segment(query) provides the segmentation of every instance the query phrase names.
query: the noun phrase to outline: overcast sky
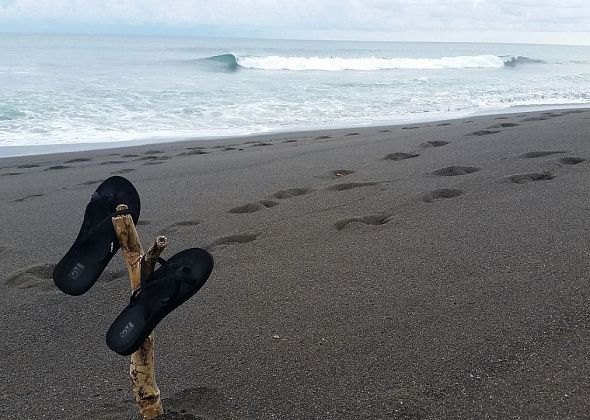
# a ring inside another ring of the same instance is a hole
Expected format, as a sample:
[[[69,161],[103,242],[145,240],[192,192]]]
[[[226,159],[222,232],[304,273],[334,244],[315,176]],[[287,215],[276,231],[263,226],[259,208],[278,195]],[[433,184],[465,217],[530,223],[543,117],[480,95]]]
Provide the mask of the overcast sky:
[[[518,41],[590,44],[590,0],[249,0],[245,1],[225,0],[0,0],[0,31],[104,32],[189,34],[216,36],[258,36],[280,38],[299,38],[480,41]]]

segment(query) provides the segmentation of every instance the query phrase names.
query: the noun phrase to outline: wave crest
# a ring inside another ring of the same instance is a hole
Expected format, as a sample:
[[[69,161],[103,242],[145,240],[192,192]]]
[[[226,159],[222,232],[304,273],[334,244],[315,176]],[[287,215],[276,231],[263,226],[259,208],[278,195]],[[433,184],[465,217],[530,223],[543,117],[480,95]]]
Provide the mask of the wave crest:
[[[205,58],[203,60],[211,64],[218,64],[223,66],[226,70],[233,71],[237,70],[240,66],[238,63],[238,57],[233,54],[221,54],[223,55],[218,55]]]
[[[439,70],[450,69],[488,68],[514,67],[524,64],[544,63],[544,61],[522,56],[514,56],[502,57],[491,55],[460,56],[436,58],[377,58],[373,57],[357,58],[326,57],[274,56],[239,56],[232,54],[223,54],[201,59],[212,65],[221,65],[224,71],[235,71],[241,68],[261,70],[279,70],[302,71],[310,70],[321,71],[342,71],[347,70],[368,71],[406,69]]]
[[[468,56],[446,57],[437,59],[423,58],[377,58],[373,57],[363,58],[317,57],[292,57],[278,56],[256,57],[251,56],[237,57],[237,62],[242,68],[269,70],[290,70],[297,71],[308,70],[331,71],[356,70],[361,71],[389,70],[400,69],[450,69],[473,68],[499,68],[505,64],[499,57],[492,55],[480,55],[478,56]]]
[[[544,61],[539,59],[535,59],[524,56],[515,56],[510,58],[504,62],[504,65],[508,67],[515,67],[519,65],[526,64],[540,64],[547,63]]]

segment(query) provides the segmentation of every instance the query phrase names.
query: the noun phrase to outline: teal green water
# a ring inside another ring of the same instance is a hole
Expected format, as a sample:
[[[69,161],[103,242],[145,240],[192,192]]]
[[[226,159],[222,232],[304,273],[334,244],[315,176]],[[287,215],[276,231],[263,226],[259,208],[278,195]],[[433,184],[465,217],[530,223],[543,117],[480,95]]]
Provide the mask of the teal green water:
[[[91,143],[236,135],[274,131],[432,120],[494,111],[515,106],[540,106],[560,104],[590,104],[590,47],[499,44],[399,43],[160,38],[28,35],[0,35],[0,147],[10,146]]]

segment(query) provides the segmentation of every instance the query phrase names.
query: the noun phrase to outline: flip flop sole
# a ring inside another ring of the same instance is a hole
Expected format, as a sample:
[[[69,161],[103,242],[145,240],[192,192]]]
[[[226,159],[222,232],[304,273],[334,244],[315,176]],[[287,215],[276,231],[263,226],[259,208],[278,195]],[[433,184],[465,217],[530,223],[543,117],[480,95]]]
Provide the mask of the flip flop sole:
[[[147,293],[134,300],[119,314],[110,327],[106,335],[106,341],[109,348],[119,354],[128,356],[137,350],[153,330],[166,316],[193,296],[205,283],[211,274],[214,264],[213,258],[207,251],[197,248],[191,248],[183,251],[173,256],[161,267],[155,271],[144,287],[140,290],[139,295]],[[175,269],[172,267],[185,267]]]
[[[53,272],[53,280],[57,287],[64,293],[75,296],[83,294],[93,286],[119,248],[117,237],[110,221],[105,221],[82,244],[79,240],[83,233],[82,228],[75,242],[65,255],[56,266]],[[137,223],[140,213],[140,199],[135,187],[126,178],[115,176],[104,181],[97,189],[95,193],[101,196],[114,196],[114,202],[105,214],[106,219],[115,211],[118,204],[126,204],[135,223]]]

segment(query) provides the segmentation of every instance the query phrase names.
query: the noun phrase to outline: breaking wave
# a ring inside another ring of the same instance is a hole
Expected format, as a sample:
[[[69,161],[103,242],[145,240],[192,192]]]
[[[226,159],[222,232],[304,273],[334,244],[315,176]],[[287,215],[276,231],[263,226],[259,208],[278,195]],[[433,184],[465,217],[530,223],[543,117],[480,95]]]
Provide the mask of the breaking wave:
[[[535,59],[524,56],[517,56],[513,57],[502,57],[508,60],[504,61],[504,65],[508,67],[515,67],[519,65],[526,64],[542,64],[547,63],[543,60]]]
[[[370,57],[360,58],[277,56],[240,56],[232,54],[224,54],[205,58],[200,60],[212,65],[220,65],[223,71],[235,71],[239,69],[276,70],[304,71],[308,70],[323,71],[339,71],[348,70],[367,71],[407,69],[439,70],[448,69],[491,68],[514,67],[524,64],[535,64],[544,63],[544,61],[522,56],[513,56],[503,57],[491,55],[460,56],[436,58],[380,58]]]

